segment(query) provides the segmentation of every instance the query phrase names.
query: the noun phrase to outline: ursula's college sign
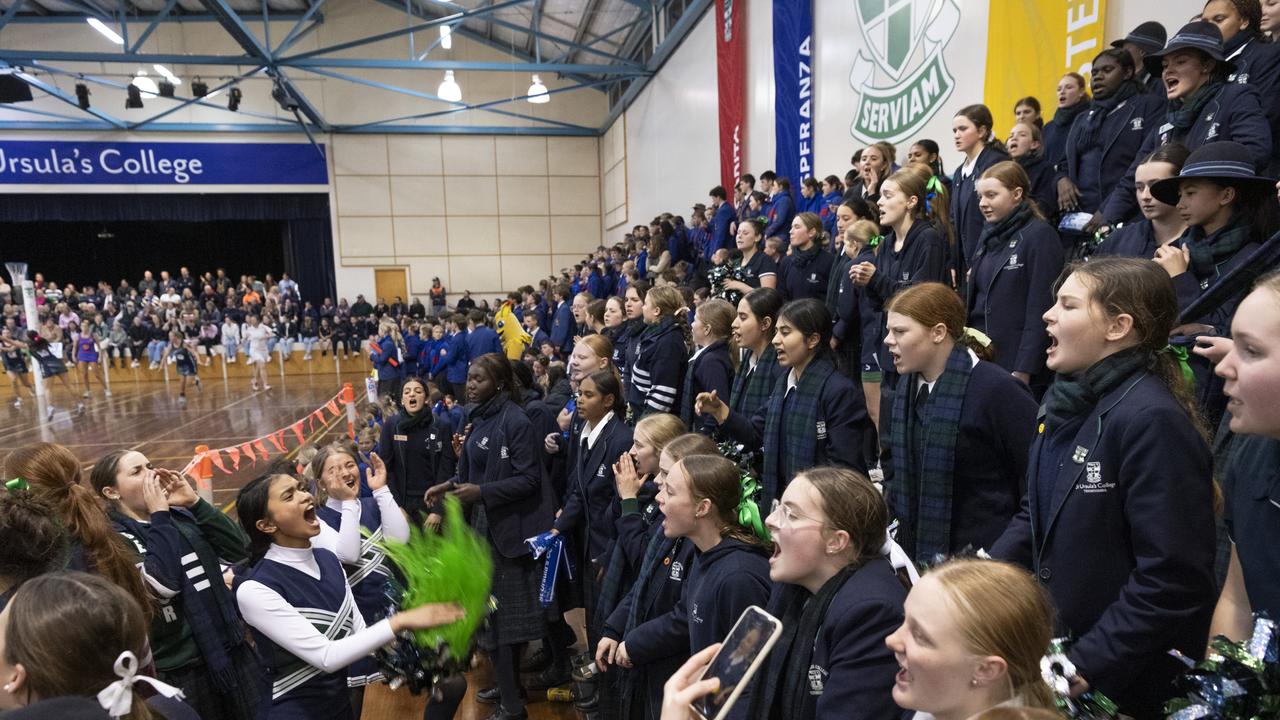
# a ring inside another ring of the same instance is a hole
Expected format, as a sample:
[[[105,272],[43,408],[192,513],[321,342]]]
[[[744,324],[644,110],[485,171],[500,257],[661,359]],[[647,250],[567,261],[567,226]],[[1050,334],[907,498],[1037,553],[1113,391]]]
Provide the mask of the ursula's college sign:
[[[858,95],[857,111],[849,132],[856,139],[867,144],[879,141],[899,142],[911,137],[929,121],[952,93],[955,83],[946,65],[944,52],[959,25],[961,9],[955,0],[855,0],[854,4],[865,47],[857,56],[850,77],[851,86]]]

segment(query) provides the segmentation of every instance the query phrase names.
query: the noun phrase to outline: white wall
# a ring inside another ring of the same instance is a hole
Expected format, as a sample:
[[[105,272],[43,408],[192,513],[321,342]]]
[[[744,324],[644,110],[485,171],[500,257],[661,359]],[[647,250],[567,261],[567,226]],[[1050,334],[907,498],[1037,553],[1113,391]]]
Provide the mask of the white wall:
[[[629,228],[665,211],[687,214],[691,204],[706,201],[706,190],[718,182],[718,114],[713,14],[708,12],[625,114],[628,218],[609,218],[608,239],[618,241]],[[854,8],[855,0],[813,0],[815,36],[815,163],[818,176],[846,174],[850,156],[866,142],[854,138],[849,128],[858,108],[859,95],[850,81],[855,60],[867,47]],[[953,92],[936,113],[912,138],[933,138],[941,147],[948,172],[960,161],[951,144],[951,112],[983,98],[988,3],[981,0],[958,0],[961,10],[959,25],[943,56],[955,82]],[[775,153],[772,42],[772,0],[747,0],[747,127],[743,167],[754,174],[773,167]],[[1107,37],[1119,38],[1144,20],[1159,19],[1171,35],[1203,6],[1202,0],[1166,0],[1157,7],[1143,0],[1112,0],[1107,3]],[[1013,113],[995,108],[997,132],[1006,132]],[[1053,110],[1052,87],[1028,90],[1040,96],[1048,114]],[[900,162],[904,157],[911,140],[898,143]],[[882,76],[874,84],[887,84]],[[924,51],[917,48],[917,62]]]

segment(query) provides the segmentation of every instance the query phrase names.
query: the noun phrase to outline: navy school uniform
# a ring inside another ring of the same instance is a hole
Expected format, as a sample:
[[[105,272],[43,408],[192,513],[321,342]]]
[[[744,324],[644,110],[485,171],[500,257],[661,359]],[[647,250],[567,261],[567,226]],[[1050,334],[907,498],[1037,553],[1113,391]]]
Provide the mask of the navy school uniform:
[[[1019,163],[1027,174],[1030,181],[1030,197],[1041,211],[1048,218],[1054,218],[1058,212],[1056,177],[1054,165],[1047,160],[1043,152],[1026,155],[1015,160]],[[1073,127],[1078,127],[1080,123],[1076,123]]]
[[[561,301],[556,307],[550,335],[552,342],[561,353],[567,357],[572,351],[575,326],[571,305],[566,301]]]
[[[696,554],[680,599],[672,611],[635,627],[625,637],[629,657],[635,662],[637,658],[658,658],[677,653],[685,648],[692,655],[712,644],[723,640],[744,610],[751,605],[763,606],[768,600],[771,588],[768,563],[768,551],[761,545],[749,544],[733,538],[725,538],[719,544],[705,552]]]
[[[699,393],[716,391],[718,396],[723,399],[730,396],[734,372],[727,341],[721,340],[698,350],[690,359],[684,382],[680,415],[681,421],[693,431],[709,434],[715,426],[715,421],[709,416],[695,414],[695,400]]]
[[[1229,59],[1235,64],[1235,70],[1227,81],[1238,84],[1250,86],[1257,91],[1273,138],[1280,136],[1280,48],[1259,35],[1253,28],[1246,28],[1226,43],[1225,50]],[[1280,173],[1280,154],[1273,151],[1266,164],[1264,176],[1273,177]]]
[[[1053,286],[1064,265],[1064,253],[1058,234],[1042,220],[1033,218],[1022,227],[1011,241],[988,252],[980,251],[975,258],[968,289],[968,325],[987,334],[994,343],[996,363],[1010,372],[1025,372],[1031,376],[1032,384],[1048,382],[1045,366],[1045,353],[1049,341],[1041,315],[1054,303]]]
[[[1026,490],[1027,455],[1035,434],[1038,404],[1027,387],[997,364],[978,360],[973,366],[959,418],[953,458],[951,484],[951,519],[948,554],[988,548],[999,538],[1018,511]],[[920,467],[907,458],[896,458],[885,467],[884,491],[898,525],[896,539],[910,557],[918,561],[933,563],[933,557],[924,557],[917,552],[915,539],[919,522],[916,510],[910,507],[909,497],[920,495],[919,480],[908,467]],[[910,388],[909,400],[914,400],[919,374],[911,374],[899,379],[899,391]],[[907,453],[915,451],[917,457],[928,450],[906,442]],[[933,408],[925,404],[923,422],[929,422]],[[913,403],[908,402],[898,408],[909,408]],[[920,505],[930,501],[926,498],[920,498]]]
[[[796,214],[794,200],[790,191],[776,193],[770,200],[766,214],[768,221],[765,231],[765,237],[779,237],[782,241],[782,246],[784,253],[789,243],[789,235],[792,223]]]
[[[985,146],[975,160],[971,174],[964,176],[964,164],[959,165],[953,173],[952,182],[953,191],[950,208],[951,222],[956,238],[956,246],[953,250],[952,264],[955,269],[957,282],[963,288],[967,271],[975,254],[985,221],[979,209],[976,185],[982,174],[993,165],[1011,159],[1004,152],[992,146]]]
[[[1067,108],[1060,107],[1056,109],[1051,120],[1044,125],[1042,132],[1042,139],[1043,153],[1050,164],[1056,166],[1061,163],[1065,155],[1066,146],[1069,135],[1074,128],[1084,116],[1089,102],[1083,99],[1074,105]]]
[[[739,364],[730,393],[729,405],[731,413],[737,413],[749,418],[766,406],[779,379],[788,372],[778,364],[776,351],[770,343],[753,365],[749,356],[750,351],[746,351]]]
[[[847,259],[839,266],[838,275],[834,280],[836,284],[833,318],[833,338],[838,342],[838,351],[841,355],[850,357],[853,365],[846,374],[856,378],[862,345],[862,317],[860,305],[864,300],[863,287],[853,282],[848,273],[849,268],[861,260]],[[869,255],[869,261],[874,262],[874,255]]]
[[[352,716],[345,668],[330,673],[308,664],[251,625],[251,631],[264,673],[265,694],[272,698],[260,711],[259,718],[266,720],[350,720]],[[334,554],[324,549],[313,549],[313,555],[322,575],[317,580],[293,568],[270,559],[263,559],[241,578],[237,588],[237,595],[245,583],[256,582],[273,591],[331,641],[342,640],[364,627],[348,585],[343,567]]]
[[[674,610],[680,598],[694,560],[696,547],[691,540],[681,537],[672,539],[663,536],[660,512],[646,535],[645,556],[638,575],[630,590],[605,621],[603,636],[622,642],[629,631],[648,621],[662,617]],[[689,657],[687,646],[675,647],[659,648],[656,655],[646,654],[647,647],[627,647],[633,666],[623,679],[623,696],[632,698],[622,703],[621,720],[659,720],[664,683]]]
[[[677,413],[681,405],[681,392],[688,362],[688,351],[681,328],[677,325],[678,321],[671,318],[663,318],[660,322],[661,327],[646,326],[641,335],[633,361],[627,399],[635,420],[652,413]]]
[[[1129,223],[1113,231],[1097,246],[1092,255],[1094,257],[1111,256],[1153,259],[1158,245],[1152,222],[1145,218]],[[1181,246],[1181,241],[1174,241],[1174,245]]]
[[[717,208],[710,222],[708,241],[703,255],[708,261],[716,251],[722,248],[732,248],[734,245],[731,227],[736,221],[736,214],[733,206],[726,202],[722,202]]]
[[[876,272],[866,286],[864,295],[874,306],[878,316],[876,348],[879,356],[881,369],[892,370],[892,361],[883,345],[886,329],[884,308],[895,294],[906,288],[925,282],[949,282],[949,273],[946,264],[947,242],[929,221],[917,219],[910,227],[901,250],[895,250],[896,237],[892,230],[886,235],[874,260]]]
[[[734,260],[734,266],[741,277],[741,281],[753,288],[761,287],[761,278],[770,275],[776,277],[778,273],[778,266],[776,262],[762,251],[756,251],[744,265],[740,259]]]
[[[824,301],[831,271],[835,263],[835,258],[829,251],[815,244],[810,251],[802,252],[797,249],[792,249],[792,254],[784,256],[779,264],[777,288],[785,301],[809,298]]]
[[[485,354],[494,353],[505,355],[499,336],[493,329],[483,325],[479,325],[473,330],[468,332],[466,340],[467,344],[467,353],[470,360],[474,360]]]
[[[1280,617],[1280,586],[1275,581],[1280,575],[1280,441],[1273,438],[1250,435],[1235,436],[1232,456],[1221,481],[1225,501],[1224,518],[1229,535],[1238,555],[1251,610],[1255,613],[1267,613],[1271,618]]]
[[[444,351],[443,363],[446,380],[456,391],[465,384],[469,360],[467,338],[467,330],[460,330],[448,337],[447,346]]]
[[[429,488],[450,478],[454,472],[455,466],[450,435],[436,423],[432,409],[425,407],[420,411],[431,414],[431,420],[401,433],[397,428],[401,413],[394,415],[383,424],[378,445],[380,458],[385,462],[388,478],[387,485],[399,506],[414,517],[426,511],[424,496]]]
[[[379,381],[395,380],[402,377],[402,373],[396,345],[391,337],[382,337],[371,349],[370,358],[375,367]]]
[[[816,416],[803,417],[794,396],[797,392],[788,393],[790,371],[783,367],[766,406],[758,408],[751,416],[731,411],[722,428],[726,434],[749,448],[763,448],[763,484],[759,504],[767,509],[773,500],[781,496],[787,484],[800,470],[825,465],[848,467],[866,475],[867,469],[862,451],[866,434],[872,431],[861,387],[837,371],[831,358],[824,355],[811,360],[803,374],[815,373],[814,377],[821,381]],[[809,426],[815,427],[815,446],[801,450],[805,455],[797,458],[788,448],[789,426]],[[778,449],[771,455],[770,446]]]
[[[798,686],[803,708],[796,717],[818,720],[883,720],[904,717],[904,711],[896,705],[891,695],[899,665],[884,640],[902,625],[907,590],[887,559],[876,556],[847,576],[835,594],[814,637],[793,637],[789,647],[779,642],[750,683],[755,702],[753,720],[791,720],[794,711],[783,699],[786,685]],[[798,624],[801,608],[815,596],[795,585],[774,584],[766,610],[779,619],[792,615]],[[785,676],[794,651],[811,652],[807,678],[790,678]],[[771,699],[765,695],[766,679],[774,677],[778,686]]]
[[[1272,155],[1272,134],[1257,93],[1253,87],[1227,82],[1205,106],[1190,128],[1185,131],[1177,131],[1167,120],[1149,132],[1134,159],[1101,210],[1107,221],[1115,223],[1134,216],[1137,205],[1134,190],[1134,180],[1137,164],[1157,148],[1173,142],[1181,143],[1192,151],[1210,142],[1221,141],[1233,141],[1244,145],[1255,159],[1255,168],[1260,173],[1267,168]]]
[[[1126,173],[1137,157],[1145,139],[1152,130],[1163,124],[1167,102],[1162,89],[1160,95],[1137,94],[1118,104],[1106,117],[1092,142],[1086,144],[1086,128],[1093,113],[1105,111],[1096,104],[1074,125],[1067,142],[1064,164],[1058,168],[1058,175],[1069,177],[1079,190],[1079,211],[1091,214],[1101,209],[1112,201],[1109,196],[1123,191],[1121,187]],[[1117,223],[1129,218],[1107,218]],[[1050,209],[1056,208],[1056,186],[1053,203]],[[1135,202],[1130,204],[1132,210],[1137,210]],[[1133,198],[1133,189],[1130,185],[1128,191]]]
[[[408,333],[403,336],[404,340],[404,363],[403,372],[405,377],[415,377],[419,376],[419,367],[418,360],[424,345],[423,339],[416,333]]]
[[[1158,708],[1173,692],[1169,682],[1186,667],[1167,653],[1172,647],[1195,659],[1203,655],[1217,593],[1213,571],[1215,547],[1211,453],[1208,446],[1162,381],[1144,372],[1102,397],[1087,417],[1058,430],[1054,439],[1041,431],[1032,444],[1028,464],[1028,489],[1020,510],[990,554],[1028,567],[1046,588],[1058,609],[1060,629],[1076,639],[1068,654],[1083,678],[1119,704],[1120,711],[1138,717],[1163,717]]]
[[[540,328],[536,328],[532,334],[532,341],[529,349],[540,354],[543,343],[550,342],[550,336]]]

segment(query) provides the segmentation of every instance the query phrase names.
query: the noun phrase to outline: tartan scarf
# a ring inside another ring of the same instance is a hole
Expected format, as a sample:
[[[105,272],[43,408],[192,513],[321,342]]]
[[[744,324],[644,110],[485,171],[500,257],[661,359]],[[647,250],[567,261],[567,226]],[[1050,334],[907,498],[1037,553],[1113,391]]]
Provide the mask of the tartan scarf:
[[[969,350],[958,342],[948,357],[945,369],[935,383],[923,411],[927,420],[919,437],[911,437],[913,408],[919,374],[913,373],[900,379],[894,400],[890,442],[894,458],[901,458],[894,485],[888,496],[893,515],[901,524],[896,539],[912,559],[919,563],[931,563],[936,555],[949,555],[956,445],[962,411],[973,366]]]
[[[636,581],[637,575],[628,573],[628,565],[625,552],[620,542],[615,541],[606,566],[597,602],[596,618],[606,618],[616,609],[617,605]],[[641,510],[640,515],[646,529],[651,528],[655,518],[661,518],[655,502],[658,487],[647,475],[641,486],[636,499]]]
[[[1004,218],[994,223],[987,223],[982,230],[979,242],[979,253],[985,253],[992,252],[1022,229],[1034,216],[1032,201],[1028,198],[1024,198],[1022,202]]]
[[[181,576],[180,604],[198,650],[206,666],[206,671],[220,691],[228,693],[238,685],[237,674],[232,667],[228,652],[245,641],[233,597],[224,584],[218,554],[205,539],[194,519],[187,510],[171,507],[170,514],[174,525],[183,540],[184,553],[194,553],[199,561],[207,582],[205,589],[197,590],[184,568],[180,568]],[[113,523],[145,544],[152,525],[135,520],[112,508],[107,512]]]
[[[1217,266],[1233,257],[1251,238],[1251,224],[1242,214],[1237,213],[1233,215],[1227,225],[1211,235],[1206,236],[1201,226],[1190,226],[1182,237],[1191,255],[1191,269],[1197,279],[1203,280],[1217,276]]]
[[[1194,124],[1206,104],[1217,96],[1225,83],[1220,80],[1207,82],[1185,99],[1169,101],[1166,111],[1166,121],[1179,131],[1178,139],[1179,143],[1182,137]]]
[[[819,443],[827,439],[825,419],[821,414],[821,393],[829,378],[836,372],[834,364],[827,356],[821,355],[811,360],[798,381],[791,401],[787,403],[786,398],[789,373],[779,378],[770,399],[766,420],[763,446],[764,464],[764,480],[762,496],[758,504],[762,507],[769,507],[772,501],[780,496],[787,483],[800,471],[814,466],[819,460]],[[784,404],[789,407],[789,412],[783,417]]]
[[[1153,353],[1136,347],[1119,351],[1099,361],[1082,373],[1071,376],[1059,375],[1046,394],[1044,400],[1046,431],[1051,432],[1074,418],[1084,418],[1102,398],[1136,375],[1147,371],[1154,361]]]
[[[808,679],[815,641],[836,594],[864,563],[858,562],[844,568],[825,583],[816,594],[811,594],[803,587],[796,585],[784,585],[769,603],[771,611],[777,612],[782,624],[782,632],[752,693],[750,710],[746,716],[752,720],[769,720],[773,718],[813,718],[816,708],[817,698],[809,692]]]
[[[757,410],[767,404],[774,385],[774,380],[778,367],[776,351],[770,343],[761,354],[753,370],[750,369],[749,359],[751,350],[744,356],[735,375],[731,390],[730,407],[734,411],[750,417]]]
[[[1120,86],[1111,97],[1104,99],[1095,99],[1091,104],[1088,112],[1082,120],[1081,132],[1077,135],[1075,144],[1080,154],[1084,155],[1084,150],[1094,144],[1107,117],[1123,103],[1132,97],[1142,92],[1142,88],[1135,80],[1131,79],[1122,82]]]

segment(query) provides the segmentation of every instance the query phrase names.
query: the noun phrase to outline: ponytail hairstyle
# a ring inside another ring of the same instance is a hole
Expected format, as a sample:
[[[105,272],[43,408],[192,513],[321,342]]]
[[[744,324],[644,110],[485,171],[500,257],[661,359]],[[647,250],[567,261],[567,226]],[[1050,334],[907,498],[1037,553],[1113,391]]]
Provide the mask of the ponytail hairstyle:
[[[1031,182],[1024,168],[1017,161],[1007,160],[995,164],[982,173],[980,179],[995,179],[1011,191],[1018,188],[1022,189],[1023,203],[1029,204],[1035,217],[1043,221],[1046,217],[1033,198],[1031,192]]]
[[[849,535],[852,552],[851,564],[859,565],[879,555],[886,536],[889,519],[889,512],[883,496],[866,476],[850,469],[833,467],[818,467],[803,471],[796,476],[805,478],[818,493],[822,509],[831,528],[844,531]]]
[[[1150,368],[1169,390],[1202,436],[1207,439],[1208,433],[1193,392],[1183,373],[1180,363],[1167,349],[1169,336],[1177,323],[1179,309],[1172,279],[1157,264],[1145,259],[1106,256],[1096,258],[1087,263],[1074,263],[1065,268],[1053,288],[1054,295],[1071,274],[1078,273],[1089,290],[1089,302],[1096,305],[1111,318],[1126,313],[1133,318],[1132,332],[1137,342],[1136,347],[1151,357]]]
[[[910,163],[886,179],[893,181],[906,197],[917,197],[917,204],[913,214],[913,219],[927,221],[940,233],[951,247],[955,247],[955,239],[950,220],[948,195],[944,185],[924,163]]]
[[[842,194],[845,190],[844,184],[837,175],[832,174],[827,176],[823,180],[823,182],[830,185],[835,188],[835,192]]]
[[[315,453],[310,462],[306,464],[309,476],[315,480],[318,488],[324,492],[323,472],[325,465],[330,458],[340,455],[344,455],[359,463],[356,451],[350,443],[342,442],[333,442],[322,447]]]
[[[56,572],[30,579],[15,592],[7,607],[9,615],[4,630],[4,661],[11,666],[21,663],[27,671],[26,689],[29,695],[42,699],[68,696],[94,698],[103,690],[121,679],[113,667],[125,651],[133,654],[139,664],[149,655],[148,631],[150,623],[141,604],[124,589],[102,577],[82,572]],[[131,720],[149,720],[154,717],[141,694],[132,689],[130,711],[121,717]]]
[[[694,432],[686,432],[669,441],[662,449],[662,453],[668,455],[674,462],[679,462],[690,456],[699,455],[713,456],[717,454],[716,445],[708,436]],[[657,415],[648,415],[646,419]]]
[[[660,456],[664,449],[673,441],[688,431],[678,416],[668,413],[655,413],[645,416],[635,423],[634,436],[643,436],[656,455]]]
[[[612,368],[616,371],[612,361],[614,347],[614,343],[607,336],[597,333],[596,334],[588,335],[582,337],[576,342],[586,345],[596,356],[607,360],[607,368]]]
[[[491,352],[470,360],[471,365],[481,368],[490,376],[496,386],[495,395],[504,397],[506,401],[518,403],[520,399],[520,391],[511,367],[511,362],[503,353]],[[600,372],[615,372],[611,364],[606,369]],[[610,347],[607,354],[602,357],[612,358],[612,348]],[[430,408],[424,406],[424,411],[430,412]]]
[[[807,177],[802,182],[802,186],[809,188],[811,192],[813,192],[816,197],[821,197],[823,194],[820,181],[813,177]]]
[[[964,107],[956,113],[957,117],[962,116],[969,120],[977,128],[986,128],[986,132],[982,139],[985,145],[993,148],[1002,154],[1008,155],[1005,145],[996,136],[994,130],[994,122],[992,114],[988,107],[983,104],[975,104]]]
[[[680,329],[686,346],[686,352],[693,347],[691,330],[687,321],[688,307],[684,298],[678,289],[672,286],[658,286],[650,289],[646,297],[646,302],[652,302],[659,314],[659,321],[664,318],[670,317]]]
[[[741,224],[752,228],[757,238],[762,239],[764,236],[764,232],[766,227],[764,222],[758,218],[747,218],[749,219],[743,220]],[[757,244],[760,242],[757,239]]]
[[[125,543],[112,527],[103,505],[94,492],[80,482],[80,462],[66,447],[42,441],[11,452],[4,462],[5,477],[19,477],[25,480],[33,497],[52,508],[66,528],[71,540],[81,544],[89,568],[117,585],[144,605],[143,609],[150,621],[150,594]]]
[[[806,229],[816,233],[813,241],[813,245],[820,248],[824,247],[830,243],[830,238],[826,232],[824,224],[820,216],[811,212],[799,212],[795,217],[800,220]]]
[[[0,547],[5,547],[0,557],[0,591],[10,590],[33,578],[62,568],[65,564],[68,545],[67,534],[53,509],[27,491],[0,491]]]
[[[268,517],[268,504],[273,481],[282,476],[292,477],[286,474],[270,470],[252,480],[240,489],[236,499],[236,508],[238,519],[249,540],[247,567],[253,567],[263,559],[272,542],[272,537],[257,527],[258,521]]]
[[[872,221],[859,219],[845,229],[845,243],[856,243],[860,246],[859,251],[880,236],[880,226]],[[873,254],[878,256],[881,248],[880,241],[876,240],[875,244],[871,246]]]
[[[819,342],[813,352],[813,359],[824,357],[831,352],[830,347],[833,323],[830,313],[823,302],[812,298],[805,298],[791,301],[785,304],[779,313],[779,321],[784,319],[806,339],[815,334],[819,336]]]
[[[1006,661],[1011,696],[1029,707],[1054,708],[1052,691],[1042,678],[1040,663],[1052,639],[1053,617],[1052,605],[1045,591],[1026,571],[1009,563],[975,558],[959,558],[946,561],[927,573],[940,585],[950,604],[961,635],[969,651],[978,656],[998,656]]]
[[[946,285],[938,282],[925,282],[904,289],[893,295],[885,309],[886,314],[892,312],[904,315],[928,328],[932,328],[940,324],[946,327],[948,336],[956,343],[971,349],[981,360],[993,361],[995,350],[989,338],[965,326],[967,314],[963,303],[956,292]]]
[[[868,203],[864,198],[849,198],[842,201],[842,206],[849,208],[854,214],[855,219],[861,219],[871,221],[878,224],[879,216],[878,206]]]
[[[692,496],[696,501],[706,499],[711,501],[713,517],[717,523],[721,537],[733,539],[755,546],[768,546],[767,542],[740,521],[741,507],[744,502],[754,503],[753,498],[743,498],[742,480],[739,468],[734,462],[718,454],[699,454],[686,457],[678,462],[686,478]]]
[[[1168,143],[1157,148],[1141,160],[1140,165],[1155,162],[1162,162],[1171,164],[1174,168],[1173,173],[1174,178],[1178,175],[1188,159],[1190,152],[1185,146],[1179,143]]]
[[[715,298],[706,301],[696,309],[695,315],[698,320],[707,326],[714,338],[727,341],[729,348],[729,356],[736,372],[738,349],[732,334],[732,324],[736,314],[736,309],[734,305],[723,299]]]
[[[601,395],[609,395],[613,397],[613,402],[610,408],[620,420],[625,417],[626,407],[626,400],[622,388],[622,383],[616,370],[611,367],[605,369],[594,371],[585,378],[591,380]]]
[[[590,323],[594,323],[602,328],[605,325],[604,316],[606,304],[606,300],[592,299],[588,304],[586,310],[587,317]]]
[[[404,353],[404,343],[403,338],[395,322],[389,319],[385,319],[379,324],[378,331],[380,335],[385,335],[391,337],[396,348]],[[466,315],[462,315],[463,319],[459,326],[465,326],[466,322]]]
[[[945,173],[938,143],[931,139],[918,139],[915,144],[925,151],[926,155],[933,158],[927,163],[935,176],[941,178],[945,176]]]

